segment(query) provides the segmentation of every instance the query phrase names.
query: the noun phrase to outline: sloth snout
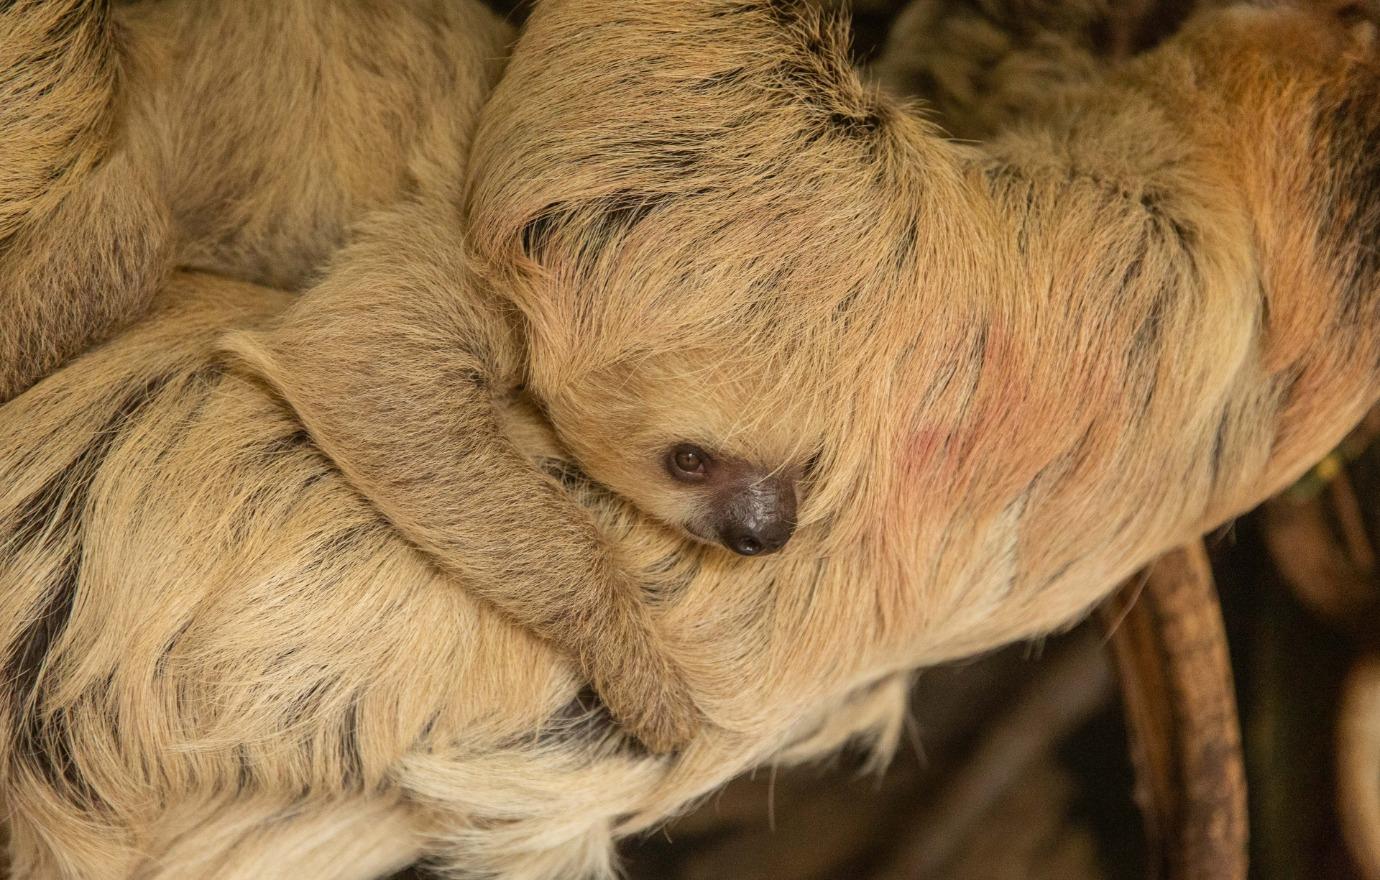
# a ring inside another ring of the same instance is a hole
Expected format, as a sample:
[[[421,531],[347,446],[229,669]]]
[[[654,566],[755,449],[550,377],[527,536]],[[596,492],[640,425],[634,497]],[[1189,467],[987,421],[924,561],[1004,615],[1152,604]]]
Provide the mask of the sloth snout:
[[[778,476],[771,476],[754,481],[738,490],[723,506],[718,529],[720,540],[727,549],[744,556],[764,555],[781,549],[789,540],[795,528],[796,502],[794,479]]]

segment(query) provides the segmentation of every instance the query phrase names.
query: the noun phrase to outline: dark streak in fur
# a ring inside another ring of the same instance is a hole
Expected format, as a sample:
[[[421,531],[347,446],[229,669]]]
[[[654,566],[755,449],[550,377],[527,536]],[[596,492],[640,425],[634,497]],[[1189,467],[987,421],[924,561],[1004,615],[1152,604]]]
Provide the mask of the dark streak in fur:
[[[1132,363],[1144,364],[1154,360],[1157,356],[1162,336],[1162,328],[1166,297],[1162,291],[1155,297],[1141,322],[1138,326],[1132,341],[1130,351]],[[1138,273],[1140,266],[1140,260],[1138,257],[1133,267]]]
[[[162,677],[166,675],[169,661],[178,644],[190,626],[190,621],[183,623],[168,640],[160,652],[154,666],[154,677]]]
[[[641,757],[647,754],[639,743],[622,732],[595,691],[588,686],[580,690],[573,699],[548,718],[538,735],[538,744],[568,746],[573,743],[597,748],[607,754],[619,754],[631,757]]]
[[[108,15],[108,2],[98,2],[93,4],[82,4],[70,7],[50,26],[44,35],[48,40],[55,43],[65,42],[82,25],[90,21],[102,22]]]
[[[831,113],[828,120],[830,125],[846,137],[865,138],[874,135],[880,128],[882,124],[882,115],[876,110],[869,110],[858,114],[849,114],[838,111]]]
[[[90,804],[98,799],[73,765],[67,743],[70,736],[61,711],[46,720],[40,716],[45,700],[42,674],[52,649],[68,625],[76,599],[82,568],[82,534],[91,480],[122,434],[122,430],[170,380],[159,376],[127,395],[101,429],[93,433],[87,445],[58,476],[42,487],[20,507],[12,537],[15,548],[41,540],[50,547],[59,548],[67,544],[67,551],[33,619],[10,645],[4,668],[13,736],[13,760],[25,762],[58,789],[66,788]]]
[[[845,323],[849,320],[850,314],[855,304],[862,293],[861,286],[855,285],[836,303],[834,310],[835,320]]]
[[[535,259],[546,249],[552,237],[557,221],[555,214],[548,211],[538,215],[526,223],[522,228],[519,235],[519,242],[521,250],[528,258]]]
[[[1265,289],[1263,279],[1257,279],[1257,297],[1259,305],[1259,313],[1260,329],[1263,336],[1268,338],[1271,331],[1271,320],[1270,299]],[[1255,262],[1259,262],[1258,257]]]
[[[612,245],[658,209],[672,200],[668,194],[617,192],[592,202],[578,205],[560,204],[549,205],[524,225],[519,235],[521,250],[528,258],[539,261],[557,237],[581,242],[577,252],[591,258],[603,248]],[[685,151],[673,151],[658,157],[673,165],[695,161],[693,154]]]
[[[773,23],[780,27],[787,28],[794,28],[811,20],[811,14],[815,11],[810,4],[801,0],[765,0],[758,4],[741,4],[746,7],[759,9],[767,15]]]
[[[1227,444],[1227,438],[1231,421],[1231,410],[1224,410],[1220,417],[1214,437],[1213,447],[1210,459],[1210,477],[1212,486],[1217,487],[1221,476],[1228,451]]]
[[[1276,399],[1278,403],[1278,408],[1282,410],[1295,403],[1299,383],[1303,375],[1303,368],[1295,364],[1276,376],[1275,383],[1279,390]]]
[[[919,223],[918,218],[912,215],[907,222],[905,228],[897,241],[893,250],[893,264],[898,271],[905,271],[911,267],[915,258],[919,235]]]
[[[1168,223],[1170,232],[1179,248],[1186,254],[1193,254],[1197,248],[1197,234],[1179,219],[1167,214],[1160,214]]]
[[[255,783],[253,762],[248,753],[247,747],[241,744],[235,747],[237,762],[237,781],[238,792],[247,793],[253,790]]]
[[[1154,398],[1158,377],[1157,365],[1160,360],[1163,346],[1164,320],[1169,300],[1174,292],[1161,288],[1154,292],[1153,297],[1143,318],[1137,327],[1127,353],[1127,365],[1133,375],[1142,371],[1148,371],[1145,391],[1138,402],[1137,412],[1141,415],[1148,413]],[[1142,278],[1145,262],[1150,246],[1150,229],[1159,225],[1152,211],[1135,254],[1122,276],[1120,284],[1123,291],[1128,291]]]
[[[1353,76],[1349,92],[1315,123],[1326,133],[1328,162],[1319,172],[1323,179],[1319,188],[1328,194],[1324,232],[1334,236],[1333,244],[1347,268],[1339,308],[1339,318],[1347,323],[1380,321],[1380,79],[1373,70],[1363,70]]]
[[[274,497],[277,492],[277,487],[272,485],[259,485],[245,499],[234,508],[229,527],[230,539],[237,543],[247,540],[261,521],[261,512],[264,502]]]
[[[1060,580],[1065,577],[1075,564],[1081,561],[1081,557],[1064,560],[1046,579],[1041,586],[1036,592],[1037,595],[1052,587]]]
[[[27,761],[50,783],[59,788],[62,780],[89,797],[71,761],[67,724],[59,712],[45,723],[39,718],[42,696],[39,684],[40,674],[50,650],[67,626],[74,606],[81,567],[80,549],[66,558],[49,588],[46,600],[36,619],[30,623],[13,646],[5,668],[12,676],[12,727],[15,736],[14,749],[16,756]]]
[[[743,83],[747,75],[746,69],[742,67],[736,67],[701,79],[688,84],[687,88],[691,93],[707,95],[737,87]]]
[[[327,559],[335,559],[349,553],[357,553],[361,546],[367,546],[370,540],[389,534],[389,527],[381,521],[357,524],[333,533],[320,547],[320,554]]]
[[[271,438],[262,448],[262,454],[265,460],[271,461],[299,451],[312,445],[310,434],[303,428],[287,434]]]
[[[243,462],[244,467],[273,469],[275,473],[281,459],[291,456],[310,466],[293,468],[293,475],[297,488],[296,499],[304,498],[307,490],[336,472],[334,464],[324,456],[305,429],[298,428],[272,437],[258,448],[248,450]],[[264,523],[264,503],[280,497],[280,485],[271,481],[256,489],[230,512],[229,528],[235,540],[242,540]],[[332,550],[342,552],[350,549],[341,542],[369,530],[353,527],[332,537],[325,546],[329,555]],[[296,509],[296,503],[287,505],[282,512],[289,514]]]
[[[625,192],[614,194],[599,201],[595,207],[597,222],[590,231],[596,241],[611,243],[631,230],[662,206],[670,202],[672,197],[665,194],[645,194]],[[662,161],[678,166],[692,160],[678,153],[657,157]]]
[[[854,140],[869,147],[875,146],[875,138],[885,121],[880,109],[858,89],[849,54],[850,29],[845,17],[825,12],[812,4],[795,0],[769,0],[760,4],[736,4],[725,10],[725,14],[762,12],[792,47],[775,67],[770,95],[780,104],[807,108],[816,130],[806,138],[807,142],[828,136]]]
[[[343,785],[348,790],[359,788],[363,784],[364,776],[363,758],[359,746],[359,711],[358,698],[352,699],[343,719],[340,740],[340,746],[343,771]]]
[[[644,594],[648,602],[654,605],[673,605],[688,589],[699,573],[701,566],[699,558],[681,551],[677,551],[659,559],[646,568],[649,577],[644,585]]]
[[[976,325],[972,348],[972,359],[970,363],[975,374],[980,374],[981,369],[985,362],[989,343],[991,324],[985,321]]]
[[[575,462],[567,460],[547,457],[542,459],[539,463],[539,468],[544,472],[560,483],[563,488],[573,493],[586,491],[593,486],[592,481]]]
[[[4,524],[10,536],[8,543],[16,549],[32,543],[62,523],[60,518],[71,505],[64,505],[68,487],[65,479],[69,472],[63,472],[46,483],[27,499]],[[82,464],[79,457],[72,467]]]

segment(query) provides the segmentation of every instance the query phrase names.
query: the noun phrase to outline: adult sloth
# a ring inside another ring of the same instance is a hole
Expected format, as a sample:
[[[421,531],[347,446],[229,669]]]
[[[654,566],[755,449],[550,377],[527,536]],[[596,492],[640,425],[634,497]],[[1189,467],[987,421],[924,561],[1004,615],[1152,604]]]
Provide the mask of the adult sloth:
[[[650,823],[778,749],[796,724],[706,739],[673,761],[646,756],[602,713],[558,655],[446,578],[377,514],[312,444],[290,412],[257,383],[220,366],[214,346],[226,327],[252,327],[281,310],[287,295],[206,275],[178,275],[162,291],[153,314],[120,339],[79,360],[5,407],[0,424],[0,563],[7,651],[2,758],[11,865],[15,877],[369,878],[426,856],[444,865],[508,877],[568,877],[608,873],[613,829]],[[619,506],[573,482],[655,584],[728,596],[763,584],[726,578],[735,565],[623,515]],[[868,694],[848,724],[894,738],[905,698],[898,682]],[[551,446],[538,421],[515,402],[511,428],[539,460]],[[748,615],[742,639],[761,638],[760,622]],[[815,729],[826,749],[845,733]]]
[[[605,871],[614,830],[635,830],[802,736],[794,754],[819,750],[853,729],[885,740],[899,709],[898,671],[1046,631],[1077,617],[1132,569],[1284,485],[1334,443],[1376,396],[1378,275],[1373,244],[1380,219],[1374,31],[1343,16],[1239,9],[1200,21],[1163,49],[1071,97],[1060,114],[974,150],[949,144],[855,81],[834,30],[788,3],[551,1],[536,12],[478,134],[467,220],[486,261],[505,269],[537,346],[585,355],[581,369],[533,376],[548,404],[559,408],[601,386],[615,405],[631,359],[693,359],[716,370],[664,370],[662,380],[689,400],[750,353],[790,380],[778,392],[830,404],[781,409],[818,449],[797,535],[782,554],[744,566],[679,543],[566,475],[660,593],[659,621],[676,638],[692,689],[713,725],[676,758],[641,758],[604,726],[570,721],[579,684],[538,643],[490,618],[378,520],[261,387],[216,365],[213,338],[277,310],[273,295],[199,277],[177,280],[148,324],[37,386],[0,412],[0,566],[6,651],[5,787],[17,873],[41,876],[370,876],[421,854],[459,872],[557,878]],[[657,346],[618,351],[622,323],[660,327]],[[866,707],[819,728],[854,692]]]

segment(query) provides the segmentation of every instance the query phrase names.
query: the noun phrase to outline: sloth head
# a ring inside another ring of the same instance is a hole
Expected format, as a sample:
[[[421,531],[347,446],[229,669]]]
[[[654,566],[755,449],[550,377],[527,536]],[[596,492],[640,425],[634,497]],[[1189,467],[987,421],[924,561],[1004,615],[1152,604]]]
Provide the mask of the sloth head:
[[[842,27],[800,4],[709,3],[647,7],[646,29],[666,28],[667,41],[610,27],[607,51],[619,64],[590,64],[588,43],[568,26],[601,8],[550,16],[541,8],[484,113],[471,160],[465,223],[483,275],[523,312],[530,349],[529,383],[564,442],[592,477],[688,535],[747,556],[769,553],[818,521],[836,520],[843,499],[880,484],[865,472],[881,456],[889,389],[927,303],[905,294],[916,288],[923,252],[961,252],[918,234],[926,221],[919,183],[926,129],[864,87],[848,64]],[[557,78],[542,58],[571,55]],[[953,184],[924,174],[928,193]]]
[[[794,468],[776,468],[754,463],[729,453],[708,451],[703,445],[683,441],[670,446],[659,456],[666,472],[681,489],[675,491],[693,498],[687,517],[684,513],[680,523],[693,536],[718,540],[725,547],[741,555],[752,556],[777,551],[786,544],[795,528],[797,475]]]
[[[814,447],[789,403],[778,403],[769,367],[746,356],[731,364],[720,361],[714,351],[665,348],[630,360],[586,371],[534,370],[533,386],[555,428],[587,473],[652,515],[698,541],[715,544],[741,556],[759,556],[782,550],[795,532]],[[545,364],[542,343],[533,341],[533,364]]]
[[[798,529],[838,517],[842,499],[880,484],[863,473],[886,460],[878,432],[895,424],[898,356],[914,334],[893,325],[912,319],[911,310],[887,305],[901,289],[893,264],[824,265],[819,247],[801,246],[798,236],[827,240],[842,232],[820,228],[807,214],[776,221],[770,258],[750,259],[735,241],[758,221],[693,201],[666,205],[620,234],[617,252],[606,252],[608,275],[588,275],[574,266],[569,280],[546,274],[539,289],[527,291],[514,282],[529,334],[529,386],[561,438],[587,473],[656,518],[697,539],[748,557],[780,551]],[[544,267],[563,273],[554,239],[543,244]],[[551,235],[600,236],[567,228]]]

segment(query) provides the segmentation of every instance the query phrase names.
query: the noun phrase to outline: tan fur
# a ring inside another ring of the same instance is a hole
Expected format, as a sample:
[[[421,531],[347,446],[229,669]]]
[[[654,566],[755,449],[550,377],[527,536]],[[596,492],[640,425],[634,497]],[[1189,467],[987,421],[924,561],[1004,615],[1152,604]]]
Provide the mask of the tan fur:
[[[15,0],[3,11],[0,50],[0,131],[5,134],[6,162],[0,173],[0,240],[6,239],[32,220],[50,213],[67,193],[102,156],[111,124],[118,66],[110,50],[112,23],[102,9],[88,15],[81,0],[50,2]]]
[[[1175,44],[1066,99],[1066,111],[974,149],[945,142],[885,98],[862,89],[838,53],[808,53],[834,36],[787,4],[714,15],[696,3],[646,14],[642,27],[599,25],[609,44],[575,37],[610,13],[594,4],[538,8],[476,138],[470,220],[479,248],[495,266],[515,266],[506,280],[555,371],[532,378],[563,438],[593,477],[636,500],[636,476],[627,465],[648,415],[618,402],[647,400],[638,382],[683,389],[669,399],[740,400],[718,417],[751,426],[755,441],[818,452],[815,484],[803,507],[796,557],[882,560],[905,585],[840,613],[868,635],[855,641],[888,654],[904,642],[919,663],[957,654],[1065,621],[1146,559],[1245,508],[1307,467],[1373,399],[1375,306],[1372,250],[1374,184],[1360,143],[1374,136],[1369,104],[1346,94],[1367,95],[1375,75],[1364,26],[1350,51],[1346,26],[1289,10],[1240,10],[1198,23]],[[630,442],[605,451],[580,442],[612,420]],[[828,667],[815,644],[803,644],[795,661]],[[675,75],[633,78],[624,69],[676,70]]]
[[[620,568],[590,521],[547,476],[534,470],[497,431],[492,402],[522,381],[523,353],[498,300],[470,279],[457,226],[464,165],[477,111],[501,66],[505,29],[478,4],[411,0],[402,4],[352,4],[299,0],[259,8],[233,0],[204,4],[151,1],[122,11],[118,46],[108,26],[102,53],[64,45],[51,50],[73,66],[124,63],[122,139],[104,168],[76,185],[68,201],[87,214],[76,222],[63,211],[35,223],[42,247],[15,253],[14,283],[0,282],[18,303],[15,339],[44,337],[41,358],[0,351],[0,382],[16,390],[73,350],[63,342],[82,346],[136,312],[170,259],[247,279],[294,287],[310,277],[350,233],[359,243],[335,257],[333,271],[271,336],[236,338],[236,352],[291,402],[312,434],[360,488],[409,538],[523,623],[577,657],[614,713],[655,750],[672,749],[692,735],[699,716],[651,623],[635,582]],[[66,94],[30,98],[8,126],[20,135],[47,128],[41,111],[74,103]],[[102,178],[136,168],[148,186],[91,202]],[[106,24],[106,4],[87,0],[65,10],[74,26]],[[20,39],[46,22],[36,9],[21,7],[4,14]],[[127,257],[144,274],[136,280],[105,270],[109,255]],[[99,264],[83,275],[64,268],[72,253],[94,254]],[[142,226],[132,208],[155,204],[168,221]],[[66,310],[96,323],[85,327],[52,320]],[[90,240],[93,224],[110,233]]]
[[[0,9],[0,277],[0,402],[7,400],[71,356],[137,315],[158,285],[167,261],[167,218],[138,164],[112,146],[121,106],[117,94],[122,72],[115,50],[117,29],[104,2],[93,0],[18,0]]]
[[[228,346],[288,401],[313,438],[364,496],[443,569],[463,579],[471,591],[490,600],[521,624],[576,658],[614,715],[651,749],[667,752],[689,740],[701,720],[635,582],[586,514],[551,476],[534,468],[505,434],[496,408],[514,394],[524,375],[523,351],[502,301],[486,294],[469,268],[460,238],[447,224],[447,200],[422,198],[364,222],[355,243],[336,260],[331,273],[268,332],[235,334]]]
[[[424,853],[456,868],[519,877],[563,877],[606,872],[613,828],[650,822],[791,739],[786,730],[700,742],[675,763],[641,756],[595,709],[581,709],[578,681],[548,648],[460,590],[396,533],[309,442],[294,416],[253,381],[218,366],[214,348],[224,327],[260,325],[283,306],[283,296],[206,276],[176,277],[153,318],[6,406],[0,430],[4,450],[0,579],[10,585],[4,617],[10,669],[2,753],[16,876],[185,877],[357,876],[353,848],[334,851],[365,832],[384,837],[371,857],[396,864]],[[582,492],[648,579],[671,586],[691,577],[712,592],[732,585],[734,568],[711,550],[703,567],[682,546],[591,489]],[[861,696],[838,724],[811,710],[796,723],[799,757],[836,747],[861,727],[892,742],[905,689],[897,682]],[[551,455],[539,423],[517,406],[508,410],[513,433],[534,455]],[[305,869],[336,852],[330,868]]]
[[[372,3],[289,0],[252,6],[236,1],[145,0],[112,6],[110,0],[19,0],[0,9],[0,143],[7,157],[0,175],[0,307],[8,318],[0,329],[0,400],[9,399],[61,363],[139,314],[171,265],[189,265],[291,289],[306,283],[346,239],[349,226],[365,214],[423,186],[413,165],[464,151],[475,113],[500,69],[512,32],[480,3],[437,0]]]
[[[641,399],[726,401],[692,414],[718,434],[750,436],[765,454],[814,457],[800,531],[783,554],[745,564],[681,539],[571,473],[566,475],[619,553],[658,593],[656,626],[672,636],[693,693],[713,723],[674,759],[622,751],[618,735],[570,702],[579,681],[543,646],[458,590],[365,502],[259,384],[217,368],[213,348],[224,327],[262,327],[283,304],[273,295],[201,276],[176,279],[157,317],[0,409],[0,559],[8,665],[3,763],[19,875],[125,877],[216,854],[215,877],[264,876],[234,823],[352,839],[362,823],[390,834],[379,864],[421,852],[453,872],[523,878],[607,875],[613,836],[644,829],[749,765],[832,749],[851,733],[892,738],[904,670],[1058,628],[1081,615],[1129,571],[1274,492],[1329,448],[1377,396],[1380,82],[1373,31],[1289,10],[1238,10],[1200,20],[1163,49],[1071,94],[1061,110],[973,148],[946,142],[847,70],[838,32],[792,6],[772,3],[552,0],[537,9],[480,124],[464,203],[475,277],[517,303],[533,350],[531,385],[589,474],[644,507],[646,444],[679,415],[627,405]],[[529,455],[552,456],[536,422],[514,408],[505,430]],[[628,440],[614,449],[582,442],[612,429]],[[206,831],[199,855],[177,846]]]

